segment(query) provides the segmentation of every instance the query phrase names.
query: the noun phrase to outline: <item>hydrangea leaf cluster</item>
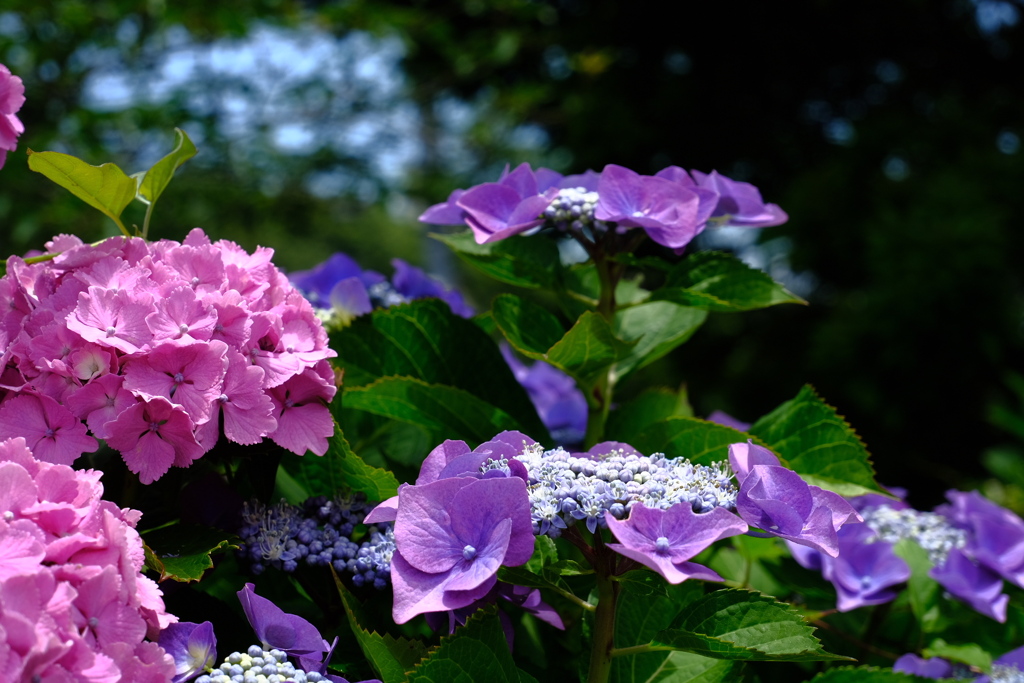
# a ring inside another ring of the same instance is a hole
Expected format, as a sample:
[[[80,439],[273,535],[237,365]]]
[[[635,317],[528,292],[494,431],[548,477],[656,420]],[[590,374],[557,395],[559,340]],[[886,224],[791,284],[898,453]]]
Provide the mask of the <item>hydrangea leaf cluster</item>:
[[[376,271],[364,270],[349,255],[339,252],[310,270],[290,274],[291,281],[306,296],[328,328],[346,327],[356,317],[370,312],[375,308],[385,308],[423,298],[437,298],[445,302],[454,314],[468,318],[475,313],[457,290],[448,287],[422,270],[399,259],[392,260],[395,270],[391,281]],[[502,345],[502,354],[517,380],[526,390],[543,423],[557,444],[579,444],[586,433],[587,416],[587,401],[571,377],[546,362],[538,361],[528,365],[519,359],[507,345]]]
[[[876,495],[865,496],[852,500],[865,520],[864,526],[839,532],[839,556],[835,558],[791,546],[795,559],[807,568],[821,571],[837,588],[839,611],[848,611],[866,605],[880,604],[896,599],[900,585],[909,579],[912,570],[893,550],[893,544],[908,538],[924,548],[933,567],[929,573],[950,595],[968,604],[976,611],[1000,622],[1005,621],[1009,596],[1004,593],[1004,580],[1024,588],[1024,577],[1021,573],[1024,554],[1024,520],[1008,510],[989,501],[976,492],[948,491],[947,498],[950,502],[930,512],[917,511],[904,502]]]
[[[250,571],[257,576],[270,566],[288,572],[296,571],[300,562],[313,566],[332,566],[336,572],[350,574],[356,586],[370,585],[382,590],[389,585],[392,555],[396,546],[391,523],[382,522],[359,531],[365,540],[358,542],[353,540],[366,515],[377,503],[366,502],[360,494],[353,498],[338,498],[331,500],[321,496],[308,499],[300,506],[293,506],[283,501],[275,506],[265,506],[257,502],[245,504],[242,515],[243,525],[239,532],[242,543],[237,552],[239,557],[248,562]]]
[[[24,127],[17,115],[25,101],[23,81],[17,76],[13,75],[5,65],[0,64],[0,169],[5,164],[7,153],[16,148],[18,138],[24,131]]]
[[[150,243],[138,238],[112,238],[92,246],[64,234],[47,243],[48,259],[33,264],[12,256],[0,285],[0,294],[6,305],[0,333],[4,343],[0,439],[23,434],[39,458],[68,465],[97,447],[96,439],[106,439],[145,484],[159,479],[171,466],[186,467],[212,448],[222,435],[236,444],[252,445],[267,437],[294,453],[325,453],[335,426],[326,404],[336,392],[333,371],[326,359],[335,355],[311,306],[271,262],[272,250],[260,248],[252,255],[230,241],[213,242],[197,228],[182,243],[166,240]]]
[[[102,499],[101,473],[35,459],[25,440],[19,437],[0,442],[0,643],[0,652],[4,653],[4,675],[7,680],[85,680],[109,683],[120,681],[164,682],[176,675],[175,661],[153,640],[177,618],[166,612],[158,585],[141,573],[144,561],[142,541],[135,528],[142,514]]]
[[[675,249],[683,248],[706,227],[726,224],[745,227],[768,227],[784,223],[789,218],[777,205],[764,203],[757,188],[747,183],[732,180],[714,171],[708,174],[695,171],[691,174],[676,166],[668,167],[651,176],[642,175],[624,167],[610,164],[599,173],[588,171],[584,174],[565,176],[544,167],[534,171],[525,163],[510,171],[507,167],[498,182],[481,184],[467,190],[455,190],[445,202],[431,207],[419,217],[422,222],[444,225],[468,224],[479,244],[496,241],[542,227],[577,233],[595,235],[613,230],[620,233],[639,228],[658,244]]]

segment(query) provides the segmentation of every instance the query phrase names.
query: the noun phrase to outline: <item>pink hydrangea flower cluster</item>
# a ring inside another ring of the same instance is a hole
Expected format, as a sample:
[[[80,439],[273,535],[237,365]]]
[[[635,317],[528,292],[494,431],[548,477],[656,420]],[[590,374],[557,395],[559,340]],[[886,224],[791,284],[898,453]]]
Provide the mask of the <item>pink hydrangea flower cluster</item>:
[[[19,77],[12,75],[9,69],[0,63],[0,169],[5,164],[7,151],[13,151],[16,147],[18,138],[24,131],[24,126],[16,114],[25,102],[23,82]]]
[[[214,446],[221,433],[232,442],[249,445],[268,437],[292,452],[324,454],[335,426],[327,405],[336,391],[326,334],[308,302],[271,262],[272,250],[259,247],[253,255],[228,240],[214,243],[200,230],[195,228],[182,243],[166,240],[150,243],[138,238],[113,237],[96,245],[84,245],[78,238],[62,235],[47,243],[48,253],[60,253],[51,260],[30,264],[18,257],[8,259],[8,273],[0,282],[0,390],[0,439],[23,435],[39,460],[69,465],[84,452],[95,451],[99,438],[118,451],[144,484],[157,480],[173,466],[186,467]]]
[[[174,660],[154,641],[161,630],[178,619],[166,612],[157,584],[140,573],[144,561],[142,540],[134,528],[142,513],[102,500],[101,473],[94,470],[77,471],[68,466],[35,460],[23,437],[0,442],[0,660],[3,664],[3,680],[19,681],[166,682],[175,675]]]

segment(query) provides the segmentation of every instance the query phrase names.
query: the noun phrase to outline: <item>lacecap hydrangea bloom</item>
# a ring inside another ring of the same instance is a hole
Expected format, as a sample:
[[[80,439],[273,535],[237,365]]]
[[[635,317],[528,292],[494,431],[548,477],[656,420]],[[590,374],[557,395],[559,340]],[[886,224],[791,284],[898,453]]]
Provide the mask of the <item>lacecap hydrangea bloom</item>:
[[[13,75],[5,65],[0,64],[0,169],[5,164],[7,153],[16,149],[18,136],[24,132],[24,127],[16,114],[25,102],[23,81],[18,77]]]
[[[706,227],[728,225],[757,228],[782,224],[789,218],[777,205],[764,203],[759,192],[752,184],[732,180],[717,173],[688,172],[677,166],[666,167],[651,177],[611,163],[601,171],[565,176],[544,167],[534,171],[525,163],[510,171],[507,167],[497,182],[479,184],[467,190],[455,190],[445,202],[432,206],[419,217],[422,222],[443,225],[468,224],[478,244],[493,242],[538,228],[548,227],[563,231],[595,234],[611,230],[621,233],[639,228],[658,244],[675,249],[683,248]]]
[[[216,444],[221,435],[230,441],[251,446],[266,437],[292,452],[324,454],[335,426],[327,405],[336,391],[326,334],[312,307],[271,262],[272,250],[259,248],[252,255],[228,240],[213,242],[197,228],[183,242],[116,237],[91,246],[64,234],[47,243],[48,260],[32,263],[12,256],[0,285],[0,298],[5,304],[0,333],[4,349],[0,373],[0,438],[24,436],[40,460],[71,465],[83,452],[95,451],[99,438],[121,453],[127,465],[145,484],[157,480],[172,466],[187,467]]]
[[[5,681],[89,681],[93,683],[167,683],[175,674],[175,661],[154,640],[177,618],[166,612],[157,584],[141,573],[144,561],[142,541],[135,528],[142,513],[103,500],[100,473],[34,459],[23,437],[0,442],[0,635],[0,653]]]
[[[1003,654],[994,660],[989,674],[980,676],[972,672],[967,666],[938,657],[930,658],[923,658],[911,653],[902,656],[893,664],[893,671],[931,679],[946,679],[969,680],[975,683],[1021,683],[1024,679],[1024,646]]]
[[[1005,621],[1009,596],[1003,592],[1004,580],[1024,588],[1024,520],[1008,510],[989,501],[976,492],[948,491],[947,498],[950,502],[930,512],[917,511],[904,502],[876,495],[860,497],[852,500],[866,523],[855,529],[845,529],[839,532],[839,557],[833,558],[809,550],[792,547],[794,557],[805,567],[819,571],[836,586],[839,611],[848,611],[861,606],[884,603],[895,599],[900,585],[909,579],[911,571],[905,561],[893,552],[892,545],[905,538],[915,542],[925,550],[932,565],[929,575],[943,587],[946,593],[968,604],[976,611],[1000,622]]]
[[[498,566],[523,564],[529,557],[535,535],[559,536],[578,523],[593,535],[607,527],[619,542],[608,547],[677,583],[690,578],[722,580],[713,570],[687,561],[717,540],[748,531],[748,522],[734,514],[743,495],[756,499],[757,523],[766,515],[778,516],[780,524],[765,524],[765,534],[797,537],[815,547],[832,547],[838,528],[860,519],[846,502],[822,498],[797,477],[796,483],[775,470],[760,472],[757,467],[785,468],[754,463],[752,457],[734,457],[746,470],[738,485],[727,462],[698,466],[685,459],[668,459],[662,454],[642,455],[626,443],[604,442],[583,453],[571,453],[562,448],[548,450],[520,432],[503,432],[473,449],[461,441],[449,440],[436,447],[424,461],[415,484],[399,486],[398,496],[383,502],[366,517],[367,524],[393,520],[396,547],[392,569],[395,620],[401,623],[420,613],[457,610],[475,603],[495,585]],[[826,518],[817,510],[832,502],[838,509]],[[802,519],[805,530],[795,534],[790,517]],[[756,446],[736,443],[733,448],[747,455]],[[794,501],[790,514],[778,510]],[[756,457],[767,459],[766,455],[754,450]]]

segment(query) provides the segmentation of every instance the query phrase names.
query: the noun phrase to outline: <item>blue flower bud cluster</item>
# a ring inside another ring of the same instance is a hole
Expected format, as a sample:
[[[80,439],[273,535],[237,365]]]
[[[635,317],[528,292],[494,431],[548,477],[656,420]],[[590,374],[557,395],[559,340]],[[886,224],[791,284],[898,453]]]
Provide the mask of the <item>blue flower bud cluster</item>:
[[[545,451],[537,444],[527,446],[516,459],[524,464],[529,475],[528,487],[535,535],[558,537],[564,529],[578,521],[584,522],[591,533],[606,526],[605,512],[620,520],[625,518],[634,504],[640,503],[649,508],[666,509],[678,503],[690,504],[695,512],[706,512],[716,507],[735,509],[737,490],[728,462],[716,462],[709,466],[695,465],[686,459],[668,459],[662,453],[645,456],[619,449],[600,456],[575,456],[561,448]],[[489,462],[484,468],[495,468],[495,462]]]
[[[1024,683],[1024,673],[1016,665],[1010,664],[1003,664],[993,663],[989,679],[990,683]]]
[[[385,280],[371,285],[367,288],[367,291],[370,301],[374,308],[385,308],[410,302],[412,299],[401,294],[390,281]]]
[[[391,559],[395,548],[392,524],[382,523],[368,527],[365,531],[357,528],[376,503],[370,503],[360,496],[330,500],[322,496],[307,499],[302,506],[294,506],[282,501],[274,506],[265,506],[257,502],[245,504],[242,512],[243,526],[238,532],[243,542],[237,553],[240,558],[249,562],[251,573],[258,575],[269,566],[288,572],[296,571],[300,560],[311,566],[333,566],[336,571],[350,574],[356,586],[371,585],[382,590],[389,585]],[[352,539],[354,535],[366,539],[359,543]]]
[[[888,506],[882,505],[875,507],[868,507],[861,512],[865,524],[875,532],[878,540],[893,544],[904,538],[913,540],[925,550],[934,566],[942,566],[951,550],[963,548],[966,544],[966,531],[952,526],[944,516],[933,512],[922,512],[910,508],[898,509]]]
[[[602,231],[607,230],[607,223],[594,219],[594,213],[598,198],[598,193],[594,191],[588,191],[582,187],[562,189],[543,214],[549,225],[558,229],[580,231],[586,228]]]
[[[266,650],[257,645],[249,646],[246,653],[232,652],[220,666],[212,670],[211,674],[204,674],[195,679],[195,683],[317,683],[330,680],[318,672],[307,672],[297,668],[287,660],[287,654],[278,649]]]

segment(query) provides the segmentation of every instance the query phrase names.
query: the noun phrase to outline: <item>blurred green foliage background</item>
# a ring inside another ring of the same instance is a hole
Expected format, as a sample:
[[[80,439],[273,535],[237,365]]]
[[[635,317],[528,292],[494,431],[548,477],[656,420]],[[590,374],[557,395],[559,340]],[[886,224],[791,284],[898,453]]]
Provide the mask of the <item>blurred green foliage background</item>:
[[[96,164],[111,160],[129,172],[141,171],[171,148],[173,126],[185,128],[201,151],[163,195],[151,235],[180,239],[193,225],[246,246],[272,246],[283,269],[304,269],[343,249],[369,267],[389,271],[389,258],[404,257],[464,288],[480,311],[494,291],[454,261],[414,218],[453,189],[496,178],[504,164],[525,161],[571,173],[615,162],[649,174],[671,163],[751,181],[792,217],[788,224],[761,232],[706,234],[696,247],[733,249],[808,299],[811,305],[715,317],[689,343],[633,381],[632,387],[685,384],[699,416],[720,408],[750,422],[811,384],[855,426],[874,455],[881,482],[909,487],[918,507],[937,503],[946,488],[982,482],[996,499],[1021,509],[1024,438],[1024,296],[1022,275],[1024,196],[1024,31],[1019,0],[722,2],[678,4],[684,20],[665,14],[665,3],[604,0],[324,1],[3,0],[0,4],[0,61],[26,81],[25,134],[0,175],[0,236],[4,253],[26,253],[61,231],[93,240],[114,232],[114,225],[26,167],[24,149],[65,151]]]

